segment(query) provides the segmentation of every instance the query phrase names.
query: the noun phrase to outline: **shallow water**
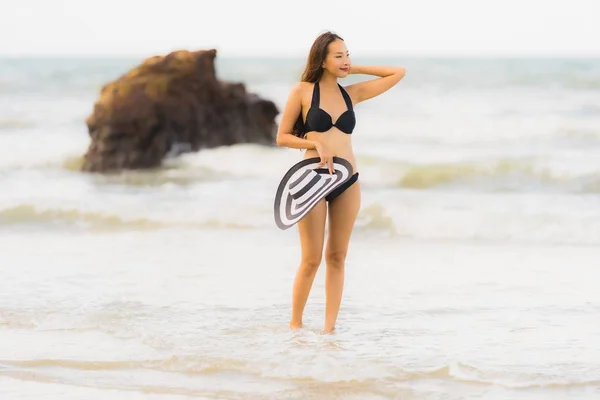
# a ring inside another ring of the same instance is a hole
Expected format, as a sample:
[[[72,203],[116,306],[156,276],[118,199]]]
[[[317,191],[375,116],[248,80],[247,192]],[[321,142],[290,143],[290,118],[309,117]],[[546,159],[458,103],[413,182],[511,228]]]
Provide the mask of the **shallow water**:
[[[30,232],[2,236],[2,289],[0,293],[0,394],[14,399],[29,396],[92,396],[99,399],[152,394],[164,398],[258,399],[267,398],[455,399],[554,398],[594,399],[600,394],[599,329],[600,296],[596,290],[598,249],[589,247],[554,247],[464,243],[400,241],[358,233],[353,239],[344,298],[336,334],[323,336],[324,270],[319,271],[306,311],[305,328],[297,332],[287,329],[291,285],[298,255],[295,233],[275,235],[268,231],[189,230],[141,231],[76,234],[58,230],[52,235]],[[21,251],[26,240],[29,250]]]

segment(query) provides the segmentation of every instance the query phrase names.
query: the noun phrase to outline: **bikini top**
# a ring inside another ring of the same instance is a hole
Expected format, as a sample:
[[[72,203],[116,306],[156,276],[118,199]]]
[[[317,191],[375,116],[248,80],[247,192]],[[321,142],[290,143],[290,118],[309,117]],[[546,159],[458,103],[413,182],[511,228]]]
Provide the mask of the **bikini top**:
[[[319,82],[314,83],[311,106],[306,115],[305,128],[305,132],[315,131],[320,132],[324,132],[335,126],[343,132],[350,135],[352,133],[356,123],[355,115],[350,97],[344,88],[338,84],[347,107],[346,111],[340,115],[334,124],[330,115],[330,114],[319,107],[320,101],[320,91]]]

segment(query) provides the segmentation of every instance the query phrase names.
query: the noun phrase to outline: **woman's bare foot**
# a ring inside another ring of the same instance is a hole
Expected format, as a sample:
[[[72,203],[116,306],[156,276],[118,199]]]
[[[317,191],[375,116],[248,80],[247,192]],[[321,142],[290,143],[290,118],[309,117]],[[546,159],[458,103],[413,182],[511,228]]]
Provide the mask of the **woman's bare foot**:
[[[330,327],[332,328],[325,328],[322,333],[325,334],[331,334],[335,333],[335,327]]]
[[[289,324],[290,329],[294,330],[303,328],[302,327],[302,322],[297,322],[291,321]]]

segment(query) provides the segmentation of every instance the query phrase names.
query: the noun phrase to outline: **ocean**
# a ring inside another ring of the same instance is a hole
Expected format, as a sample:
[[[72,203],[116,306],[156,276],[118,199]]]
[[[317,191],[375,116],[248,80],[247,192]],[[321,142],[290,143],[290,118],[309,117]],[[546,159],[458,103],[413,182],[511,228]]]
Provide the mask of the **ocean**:
[[[320,268],[307,305],[303,330],[290,332],[291,290],[300,255],[297,230],[279,231],[272,217],[276,186],[288,167],[302,158],[300,150],[246,144],[205,150],[170,158],[159,169],[102,175],[79,172],[89,140],[85,123],[102,86],[138,64],[143,58],[3,58],[0,67],[0,399],[384,399],[421,400],[487,399],[600,399],[600,133],[600,59],[494,59],[440,58],[354,59],[354,63],[405,65],[408,74],[397,86],[377,98],[356,106],[357,126],[352,136],[363,191],[361,208],[348,254],[344,295],[335,335],[321,335],[324,316],[324,265]],[[290,87],[299,79],[304,59],[230,58],[217,56],[217,74],[221,80],[245,83],[247,90],[274,101],[282,112]],[[370,77],[352,76],[340,82],[346,84]]]

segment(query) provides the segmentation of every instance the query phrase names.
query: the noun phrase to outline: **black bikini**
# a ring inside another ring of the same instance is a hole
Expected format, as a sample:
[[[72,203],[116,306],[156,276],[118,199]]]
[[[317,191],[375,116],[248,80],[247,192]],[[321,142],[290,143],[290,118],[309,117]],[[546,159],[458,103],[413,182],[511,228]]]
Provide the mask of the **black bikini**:
[[[342,86],[338,84],[346,105],[348,109],[338,117],[337,121],[333,124],[330,114],[319,107],[320,103],[320,89],[319,82],[314,83],[311,106],[306,115],[305,128],[305,132],[315,131],[320,132],[324,132],[335,126],[344,133],[348,134],[352,133],[356,123],[356,121],[351,99],[346,91]]]
[[[314,131],[321,132],[325,132],[334,127],[347,134],[352,134],[354,128],[356,123],[355,115],[350,97],[344,88],[338,84],[346,105],[348,109],[338,117],[337,121],[333,123],[331,115],[319,107],[320,103],[320,91],[319,82],[314,83],[311,106],[307,113],[304,125],[304,132],[309,132]],[[357,172],[344,183],[337,188],[326,197],[326,201],[331,202],[353,184],[358,178],[359,173]]]

